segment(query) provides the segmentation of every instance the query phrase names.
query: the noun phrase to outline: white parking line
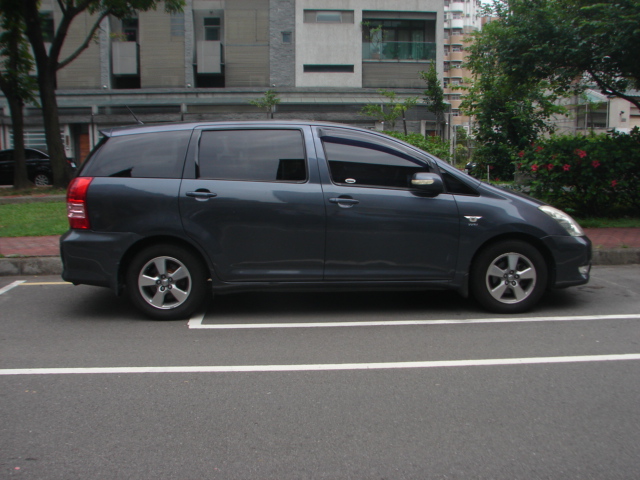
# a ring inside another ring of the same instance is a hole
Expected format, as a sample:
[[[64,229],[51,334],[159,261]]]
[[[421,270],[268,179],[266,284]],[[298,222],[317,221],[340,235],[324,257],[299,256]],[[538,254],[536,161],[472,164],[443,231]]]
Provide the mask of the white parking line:
[[[640,319],[640,314],[606,315],[568,316],[524,317],[475,318],[465,319],[420,320],[376,321],[366,321],[303,323],[271,323],[249,324],[203,324],[205,313],[195,315],[189,320],[188,325],[190,329],[257,329],[280,328],[313,328],[346,327],[389,326],[428,325],[469,324],[506,323],[549,322],[606,320],[635,319]]]
[[[0,369],[0,376],[19,375],[103,374],[150,373],[221,373],[244,372],[286,372],[319,371],[372,370],[453,367],[553,364],[616,361],[640,360],[640,354],[620,354],[612,355],[548,357],[490,359],[408,362],[334,364],[280,365],[211,366],[119,367],[78,368],[42,368],[20,369]]]
[[[0,289],[0,295],[1,295],[7,292],[25,282],[25,280],[18,280],[20,281],[15,281],[8,285]]]

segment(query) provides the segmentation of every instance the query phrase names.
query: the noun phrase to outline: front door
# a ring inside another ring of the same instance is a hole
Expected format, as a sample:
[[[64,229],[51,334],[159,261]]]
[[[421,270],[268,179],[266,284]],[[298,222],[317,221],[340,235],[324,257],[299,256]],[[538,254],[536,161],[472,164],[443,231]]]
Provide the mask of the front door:
[[[325,160],[318,159],[324,171],[323,182],[325,204],[327,209],[327,240],[324,280],[350,280],[359,279],[378,281],[446,280],[452,278],[456,266],[459,231],[458,211],[454,197],[449,194],[441,194],[431,199],[409,188],[413,173],[433,171],[428,161],[395,142],[376,135],[336,128],[317,129],[316,145],[320,156],[324,154]]]

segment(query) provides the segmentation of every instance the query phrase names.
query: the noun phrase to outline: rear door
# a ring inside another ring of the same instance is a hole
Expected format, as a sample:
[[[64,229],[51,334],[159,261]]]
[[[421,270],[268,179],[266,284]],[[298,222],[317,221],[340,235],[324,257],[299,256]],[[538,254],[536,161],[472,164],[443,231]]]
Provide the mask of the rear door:
[[[337,128],[317,128],[316,133],[316,144],[323,176],[324,199],[327,210],[327,228],[325,280],[361,280],[378,281],[451,280],[455,271],[459,238],[459,222],[456,201],[452,195],[443,193],[432,199],[408,187],[412,175],[419,172],[434,172],[427,158],[418,156],[415,152],[381,136],[353,130]]]
[[[216,274],[221,280],[231,282],[266,281],[318,281],[322,279],[325,235],[325,210],[310,127],[282,126],[266,127],[242,126],[196,130],[197,146],[192,165],[188,163],[180,191],[180,208],[186,233],[206,251],[213,262]]]

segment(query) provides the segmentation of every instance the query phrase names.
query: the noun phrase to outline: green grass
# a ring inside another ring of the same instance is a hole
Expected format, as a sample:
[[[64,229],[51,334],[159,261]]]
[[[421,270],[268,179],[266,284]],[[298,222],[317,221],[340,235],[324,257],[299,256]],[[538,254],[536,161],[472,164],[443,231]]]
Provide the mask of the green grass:
[[[24,189],[19,189],[17,190],[12,187],[8,186],[0,187],[0,197],[19,196],[30,196],[53,195],[66,195],[66,189],[57,188],[51,187],[35,187]]]
[[[66,215],[66,202],[56,202],[42,203],[32,203],[0,205],[0,237],[42,236],[55,235],[62,235],[68,228],[68,221]]]
[[[621,218],[576,218],[576,221],[584,228],[612,228],[610,227],[621,228],[640,227],[640,218],[630,217],[625,217]]]

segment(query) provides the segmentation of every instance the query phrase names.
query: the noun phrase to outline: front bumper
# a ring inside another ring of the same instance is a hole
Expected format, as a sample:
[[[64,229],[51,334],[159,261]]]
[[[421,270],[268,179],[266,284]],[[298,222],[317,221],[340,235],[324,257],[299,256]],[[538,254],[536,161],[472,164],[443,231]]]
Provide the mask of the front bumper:
[[[592,244],[587,236],[575,237],[567,235],[565,236],[550,236],[542,239],[548,249],[552,253],[555,268],[554,268],[550,286],[553,288],[561,288],[578,285],[586,284],[589,280],[592,255]]]

